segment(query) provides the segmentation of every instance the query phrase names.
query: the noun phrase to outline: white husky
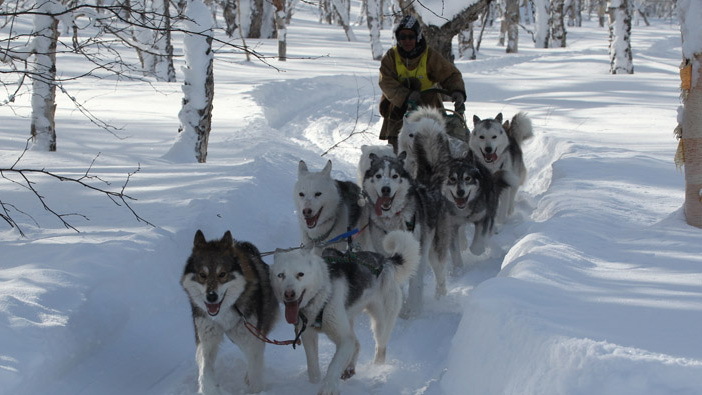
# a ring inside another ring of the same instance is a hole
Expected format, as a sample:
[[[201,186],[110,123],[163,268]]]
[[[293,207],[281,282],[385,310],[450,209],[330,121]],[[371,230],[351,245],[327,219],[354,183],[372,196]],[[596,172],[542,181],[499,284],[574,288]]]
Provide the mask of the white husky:
[[[507,219],[514,212],[514,205],[518,188],[523,184],[526,178],[526,168],[523,158],[521,144],[526,140],[533,137],[532,123],[525,113],[519,112],[509,121],[502,123],[503,117],[501,112],[493,119],[487,119],[481,120],[478,116],[473,117],[474,126],[469,143],[471,149],[475,155],[493,174],[501,170],[507,173],[506,178],[510,180],[510,186],[500,195],[496,219],[498,223],[505,223]]]
[[[344,233],[356,226],[361,212],[358,202],[361,196],[360,187],[351,181],[341,181],[333,179],[331,175],[332,164],[329,160],[321,172],[310,172],[305,162],[300,160],[298,167],[298,178],[294,188],[294,196],[302,237],[302,243],[307,247],[314,247],[315,252],[321,253],[321,249],[315,246],[319,244]]]
[[[360,346],[353,328],[354,317],[363,310],[370,314],[376,344],[375,353],[375,363],[384,363],[388,341],[402,304],[402,285],[414,274],[419,262],[419,244],[409,232],[393,231],[384,238],[384,249],[390,252],[389,258],[374,252],[352,252],[345,254],[333,249],[326,249],[321,257],[305,249],[283,252],[276,252],[271,270],[271,280],[275,295],[285,306],[286,321],[294,325],[302,340],[306,355],[309,381],[318,383],[321,378],[318,353],[318,333],[323,332],[336,346],[336,350],[326,372],[319,394],[339,394],[341,380],[349,378],[355,374],[355,368]]]

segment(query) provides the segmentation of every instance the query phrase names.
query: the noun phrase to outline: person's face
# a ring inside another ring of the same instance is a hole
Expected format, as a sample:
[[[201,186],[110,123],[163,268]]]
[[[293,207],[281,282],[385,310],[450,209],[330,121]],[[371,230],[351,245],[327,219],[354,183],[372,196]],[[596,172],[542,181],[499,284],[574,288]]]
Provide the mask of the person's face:
[[[405,29],[401,29],[398,34],[398,42],[404,51],[409,52],[413,50],[416,46],[417,38],[413,30]]]

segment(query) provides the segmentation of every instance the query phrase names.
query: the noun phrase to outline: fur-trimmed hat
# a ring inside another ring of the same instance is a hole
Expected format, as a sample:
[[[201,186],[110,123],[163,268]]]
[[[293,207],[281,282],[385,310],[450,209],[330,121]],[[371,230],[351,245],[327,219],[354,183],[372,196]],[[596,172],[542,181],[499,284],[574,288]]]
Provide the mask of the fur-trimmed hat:
[[[399,43],[399,32],[406,29],[413,31],[417,37],[417,42],[423,41],[423,37],[421,27],[418,20],[414,16],[410,15],[405,15],[401,20],[395,29],[395,38]]]

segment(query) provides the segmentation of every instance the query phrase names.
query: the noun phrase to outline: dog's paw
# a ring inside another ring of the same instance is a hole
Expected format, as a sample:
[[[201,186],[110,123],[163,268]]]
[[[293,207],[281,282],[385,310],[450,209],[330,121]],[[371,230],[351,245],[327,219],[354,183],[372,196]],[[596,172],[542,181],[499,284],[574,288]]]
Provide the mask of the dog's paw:
[[[341,376],[342,381],[343,380],[346,380],[354,376],[355,374],[355,367],[351,366],[350,366],[345,369]]]
[[[326,383],[322,386],[318,392],[318,395],[340,395],[339,383],[337,382],[333,382],[335,383]]]

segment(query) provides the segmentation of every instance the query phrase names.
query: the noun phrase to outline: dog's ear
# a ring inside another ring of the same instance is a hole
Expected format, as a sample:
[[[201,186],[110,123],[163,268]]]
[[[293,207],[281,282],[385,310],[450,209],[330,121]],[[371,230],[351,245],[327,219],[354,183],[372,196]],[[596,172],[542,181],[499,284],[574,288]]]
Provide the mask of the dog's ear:
[[[495,117],[495,120],[501,124],[503,119],[503,116],[501,112]]]
[[[258,257],[252,254],[250,250],[244,246],[244,248],[237,248],[236,253],[237,259],[245,278],[251,282],[255,282],[257,279],[256,273],[254,269],[252,259],[258,259]],[[248,243],[242,243],[245,244],[250,244]]]
[[[475,116],[474,114],[473,119],[474,126],[478,124],[481,120],[476,114]]]
[[[198,229],[196,232],[194,239],[193,246],[194,244],[194,248],[202,247],[206,244],[206,240],[204,235],[202,231]]]
[[[228,229],[224,234],[220,241],[221,244],[227,247],[233,245],[234,241],[234,240],[230,231]]]
[[[503,129],[507,132],[509,133],[510,126],[510,122],[511,121],[507,120],[502,124]]]
[[[328,160],[325,166],[322,171],[322,173],[326,175],[330,175],[331,174],[332,164],[331,160]]]
[[[403,151],[397,156],[398,160],[399,160],[403,162],[406,160],[407,155],[407,151]]]
[[[304,160],[300,160],[298,166],[298,175],[305,174],[309,172],[306,163],[305,164]]]

